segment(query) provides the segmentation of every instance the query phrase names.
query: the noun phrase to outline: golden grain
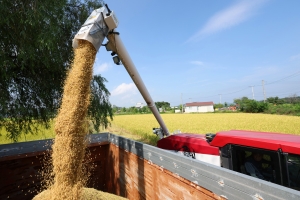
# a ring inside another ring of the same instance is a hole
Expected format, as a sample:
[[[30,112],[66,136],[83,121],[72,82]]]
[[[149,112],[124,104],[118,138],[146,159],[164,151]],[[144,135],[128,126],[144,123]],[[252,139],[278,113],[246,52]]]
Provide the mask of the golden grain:
[[[52,183],[47,187],[49,188],[38,195],[33,199],[69,200],[92,199],[107,199],[105,194],[94,192],[84,188],[88,177],[88,175],[84,169],[83,163],[86,148],[85,137],[87,132],[86,121],[87,112],[90,101],[90,83],[92,79],[94,60],[95,62],[96,51],[92,44],[87,41],[81,40],[79,42],[79,47],[75,50],[75,54],[71,69],[65,82],[61,107],[55,121],[55,132],[56,134],[54,143],[52,146],[52,157],[53,171],[46,178],[53,176],[54,178]]]
[[[215,133],[221,131],[234,130],[232,129],[241,130],[246,130],[270,132],[288,133],[293,134],[300,135],[300,117],[294,116],[275,115],[263,114],[232,113],[209,113],[207,114],[165,114],[161,115],[170,132],[174,132],[176,130],[187,133],[197,133],[201,134],[210,133]],[[159,125],[152,114],[144,114],[142,115],[123,115],[115,116],[112,122],[113,125],[135,133],[147,133],[152,134],[152,127],[159,127]]]

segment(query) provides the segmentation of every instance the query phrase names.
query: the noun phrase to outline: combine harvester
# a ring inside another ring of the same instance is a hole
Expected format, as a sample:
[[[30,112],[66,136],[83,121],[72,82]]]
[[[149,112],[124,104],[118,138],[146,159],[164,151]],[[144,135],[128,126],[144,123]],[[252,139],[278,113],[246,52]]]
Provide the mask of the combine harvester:
[[[250,200],[255,199],[259,200],[268,199],[300,199],[300,136],[281,134],[234,130],[202,135],[183,133],[170,135],[151,97],[133,63],[122,42],[119,33],[115,30],[118,25],[118,21],[114,13],[106,6],[93,11],[73,40],[73,47],[77,48],[78,40],[88,40],[98,50],[106,37],[109,41],[104,45],[108,51],[112,51],[114,63],[118,65],[123,64],[131,78],[134,82],[160,125],[160,128],[154,128],[153,132],[160,137],[156,148],[152,146],[107,133],[89,135],[89,143],[88,147],[91,153],[91,159],[86,161],[95,165],[88,187],[108,192],[132,199],[237,199]],[[42,163],[51,146],[52,140],[43,140],[14,144],[0,145],[0,199],[31,199],[39,190],[42,182],[38,176]],[[247,160],[253,155],[259,154],[265,161],[266,173],[259,179],[247,171]]]

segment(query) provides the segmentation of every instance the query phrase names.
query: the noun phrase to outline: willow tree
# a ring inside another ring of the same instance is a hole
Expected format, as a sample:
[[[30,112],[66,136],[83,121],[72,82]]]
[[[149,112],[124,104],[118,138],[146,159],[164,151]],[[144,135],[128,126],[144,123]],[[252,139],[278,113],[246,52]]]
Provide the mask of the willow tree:
[[[1,5],[0,10],[1,15],[0,20],[0,130],[4,127],[8,133],[7,137],[16,143],[21,134],[36,133],[41,125],[49,129],[50,121],[55,115],[61,99],[63,83],[71,61],[73,58],[72,39],[74,35],[80,28],[93,9],[101,7],[102,2],[91,0],[82,1],[78,0],[57,0],[47,1],[29,0],[25,1],[13,0],[0,0]],[[96,108],[102,108],[104,104],[106,112],[104,115],[112,117],[110,113],[109,92],[106,90],[105,85],[101,85],[102,90],[93,91],[92,100],[94,102],[90,113],[94,116],[100,115]],[[99,120],[103,120],[103,116],[95,119],[97,124],[101,124]],[[99,95],[103,97],[103,93],[106,98],[102,98],[99,101],[95,101]],[[97,78],[98,82],[102,84],[106,80]],[[107,126],[107,121],[102,124]]]

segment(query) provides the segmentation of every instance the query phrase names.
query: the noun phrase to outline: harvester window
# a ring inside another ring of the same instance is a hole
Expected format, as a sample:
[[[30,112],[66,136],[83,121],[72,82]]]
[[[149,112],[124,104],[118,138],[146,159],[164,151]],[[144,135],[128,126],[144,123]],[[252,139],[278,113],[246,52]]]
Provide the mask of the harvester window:
[[[232,145],[232,170],[245,174],[258,178],[268,181],[276,183],[281,184],[280,166],[279,164],[277,152],[254,148]]]
[[[245,159],[244,165],[245,169],[245,172],[249,175],[258,178],[269,181],[274,182],[276,178],[277,177],[273,176],[273,169],[270,156],[261,152],[251,152],[251,155]]]
[[[298,155],[289,154],[288,156],[287,163],[288,168],[289,184],[291,188],[298,190],[300,190],[300,156]]]

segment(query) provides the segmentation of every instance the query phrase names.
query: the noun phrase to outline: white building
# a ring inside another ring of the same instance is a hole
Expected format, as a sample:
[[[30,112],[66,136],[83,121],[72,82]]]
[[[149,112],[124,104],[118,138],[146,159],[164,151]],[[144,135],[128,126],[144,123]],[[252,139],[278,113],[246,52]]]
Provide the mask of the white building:
[[[144,107],[143,103],[136,103],[135,107],[138,108],[143,108]]]
[[[186,103],[185,106],[185,113],[197,113],[214,112],[214,108],[213,107],[214,103],[212,102],[194,102],[190,103]]]

